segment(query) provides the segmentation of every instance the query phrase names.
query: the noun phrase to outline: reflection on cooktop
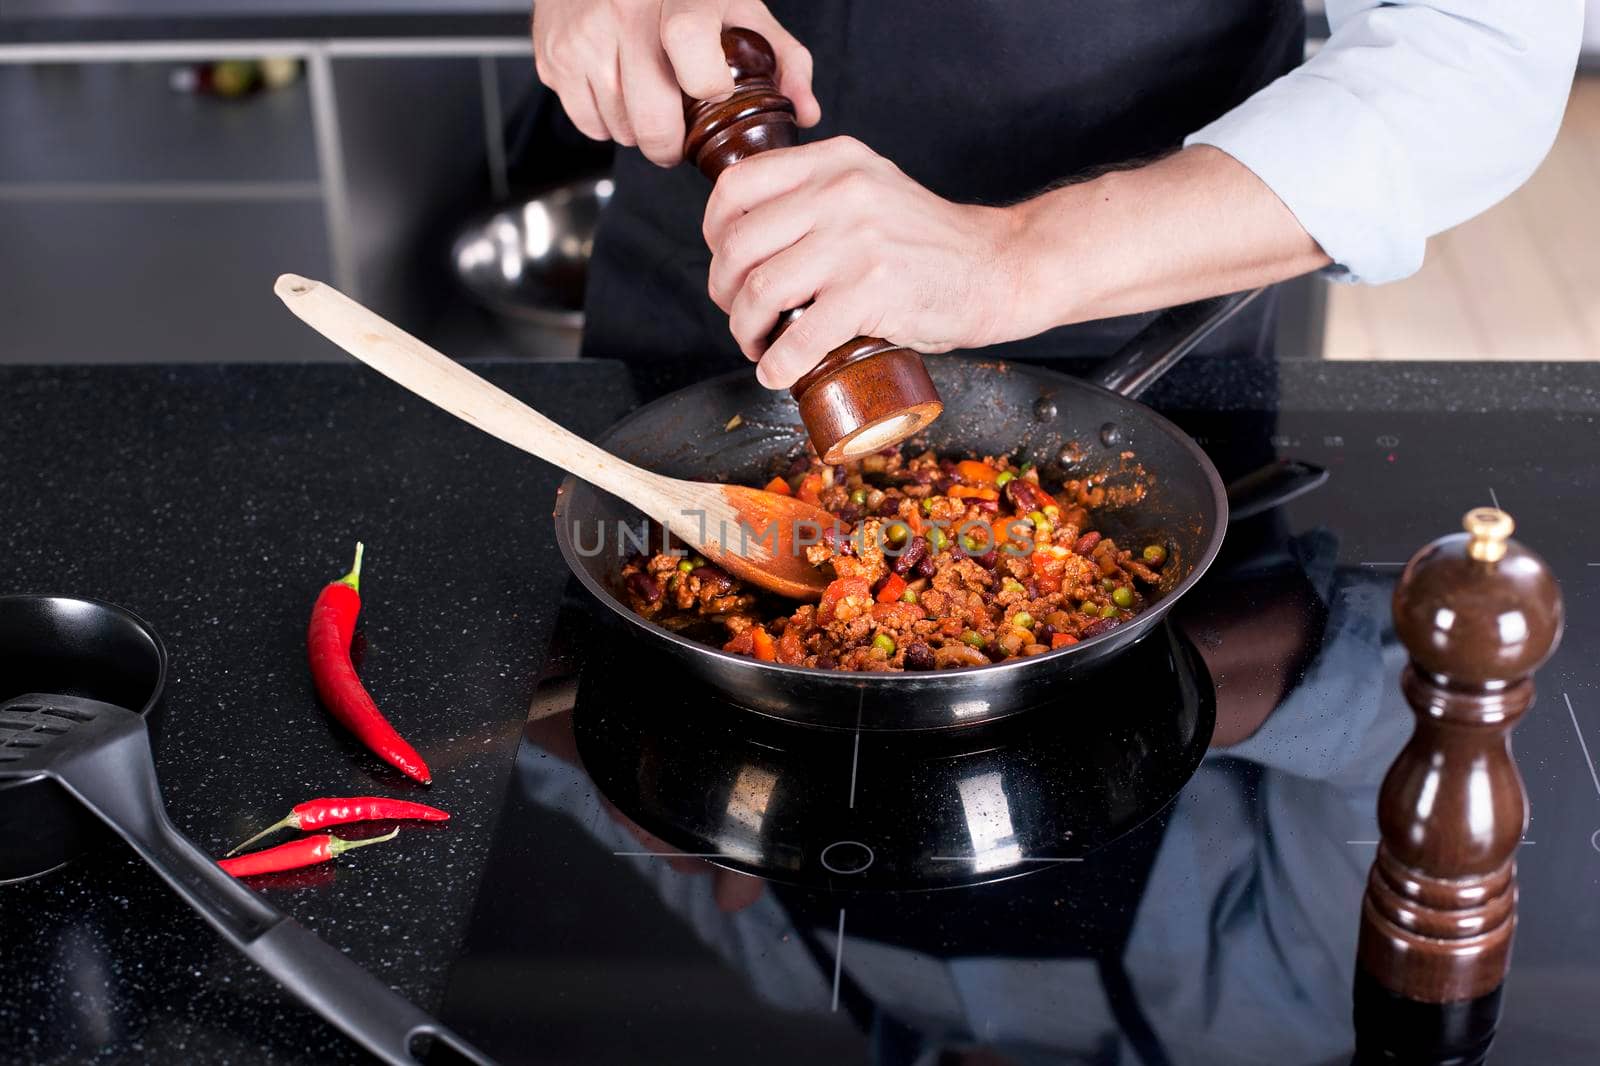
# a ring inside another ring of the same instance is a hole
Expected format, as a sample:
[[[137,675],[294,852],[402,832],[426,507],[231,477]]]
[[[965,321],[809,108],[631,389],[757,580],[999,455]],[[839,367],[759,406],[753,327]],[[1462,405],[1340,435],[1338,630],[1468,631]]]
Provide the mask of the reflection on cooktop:
[[[618,815],[662,843],[661,857],[680,852],[772,880],[835,890],[936,888],[982,883],[1076,861],[1141,823],[1168,803],[1200,763],[1216,717],[1210,679],[1197,653],[1171,629],[1160,628],[1127,652],[1116,666],[1084,680],[1048,704],[987,727],[894,734],[824,731],[780,723],[721,702],[705,689],[654,681],[663,674],[646,663],[629,669],[605,654],[587,658],[578,684],[574,726],[582,764]]]
[[[1528,840],[1518,857],[1522,896],[1515,954],[1493,1061],[1564,1064],[1592,1061],[1600,1024],[1590,1002],[1600,969],[1593,889],[1600,872],[1600,783],[1591,756],[1600,757],[1593,500],[1600,496],[1594,422],[1586,416],[1543,417],[1539,434],[1509,432],[1502,416],[1231,412],[1183,419],[1232,478],[1281,453],[1328,467],[1330,483],[1280,511],[1233,526],[1215,570],[1188,596],[1176,630],[1140,647],[1147,670],[1124,671],[1110,711],[1024,715],[1031,736],[926,736],[902,748],[866,735],[796,732],[674,696],[670,673],[652,681],[604,631],[556,625],[567,651],[552,660],[529,720],[443,1018],[506,1063],[945,1064],[1130,1063],[1321,1065],[1349,1060],[1358,909],[1375,845],[1377,785],[1412,727],[1397,681],[1402,656],[1392,638],[1388,603],[1400,562],[1478,503],[1500,501],[1562,578],[1570,609],[1566,642],[1539,678],[1540,699],[1513,739],[1533,810]],[[1141,732],[1129,691],[1156,692],[1186,670],[1207,697],[1179,727]],[[1100,751],[1079,728],[1091,721],[1124,739]],[[1076,859],[1015,878],[1027,856]],[[1156,767],[1184,784],[1163,807]],[[1109,775],[1099,792],[1083,776],[1093,764]],[[947,891],[897,891],[893,886],[942,884]]]

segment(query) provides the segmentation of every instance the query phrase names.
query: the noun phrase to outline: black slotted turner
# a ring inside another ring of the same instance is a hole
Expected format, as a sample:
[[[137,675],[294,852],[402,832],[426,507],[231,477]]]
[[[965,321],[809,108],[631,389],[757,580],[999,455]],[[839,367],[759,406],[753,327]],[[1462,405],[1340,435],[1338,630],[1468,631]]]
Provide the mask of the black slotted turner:
[[[489,1065],[486,1056],[220,869],[171,824],[162,802],[144,718],[110,703],[66,695],[30,693],[0,704],[0,795],[6,786],[42,777],[53,779],[126,841],[214,929],[305,1004],[386,1063],[417,1064],[416,1043],[430,1037],[434,1048],[427,1061],[442,1059]]]

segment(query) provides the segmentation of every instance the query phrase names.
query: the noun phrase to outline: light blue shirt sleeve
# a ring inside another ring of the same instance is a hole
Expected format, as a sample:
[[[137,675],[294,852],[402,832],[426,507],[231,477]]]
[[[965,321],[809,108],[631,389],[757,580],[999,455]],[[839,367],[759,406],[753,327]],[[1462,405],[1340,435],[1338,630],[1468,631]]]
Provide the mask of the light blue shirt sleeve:
[[[1548,152],[1560,123],[1576,65],[1583,20],[1583,0],[1326,0],[1331,36],[1315,56],[1186,139],[1185,145],[1214,145],[1253,171],[1282,201],[1334,262],[1333,274],[1345,280],[1379,283],[1403,278],[1420,268],[1427,239],[1489,208],[1525,182]]]

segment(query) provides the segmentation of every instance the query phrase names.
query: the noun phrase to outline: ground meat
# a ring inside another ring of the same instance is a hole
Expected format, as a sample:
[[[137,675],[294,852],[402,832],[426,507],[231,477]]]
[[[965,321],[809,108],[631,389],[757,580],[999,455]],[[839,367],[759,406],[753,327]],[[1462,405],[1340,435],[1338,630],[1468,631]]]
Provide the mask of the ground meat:
[[[827,468],[814,458],[790,464],[784,479],[791,491],[811,490],[840,524],[804,550],[807,559],[832,579],[821,603],[796,606],[747,590],[731,576],[669,541],[656,555],[630,558],[622,569],[623,594],[634,611],[668,628],[683,629],[701,619],[724,628],[724,650],[793,665],[859,671],[954,669],[1041,654],[1106,631],[1134,617],[1155,594],[1159,575],[1138,556],[1092,529],[1089,509],[1106,499],[1105,488],[1092,479],[1069,482],[1054,494],[1041,485],[1037,468],[1022,468],[1006,457],[942,459],[927,450],[908,458],[893,448],[842,468]]]

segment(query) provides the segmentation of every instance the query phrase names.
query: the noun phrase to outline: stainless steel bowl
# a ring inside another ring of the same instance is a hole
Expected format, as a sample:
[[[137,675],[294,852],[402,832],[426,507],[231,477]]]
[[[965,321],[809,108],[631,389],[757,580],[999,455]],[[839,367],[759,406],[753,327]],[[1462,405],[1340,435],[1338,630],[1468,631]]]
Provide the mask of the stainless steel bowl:
[[[610,178],[589,178],[555,188],[519,204],[502,207],[470,224],[453,243],[452,258],[455,273],[469,293],[500,320],[514,340],[531,356],[546,358],[576,358],[583,325],[583,295],[598,219],[614,190]]]

